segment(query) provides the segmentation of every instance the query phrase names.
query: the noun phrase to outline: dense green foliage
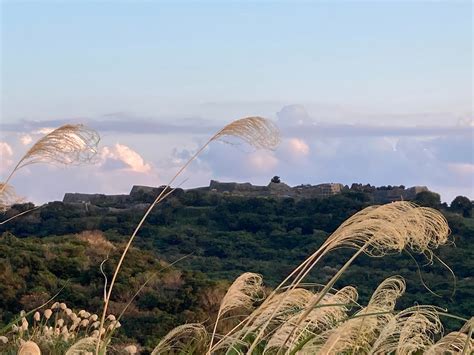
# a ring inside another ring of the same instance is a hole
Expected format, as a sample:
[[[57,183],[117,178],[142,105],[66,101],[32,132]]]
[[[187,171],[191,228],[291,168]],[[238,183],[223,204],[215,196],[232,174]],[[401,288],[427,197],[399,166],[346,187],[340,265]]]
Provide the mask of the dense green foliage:
[[[157,339],[174,326],[191,321],[204,321],[216,313],[216,305],[225,288],[224,284],[246,271],[261,273],[268,286],[274,286],[310,254],[346,219],[371,203],[368,194],[352,191],[324,199],[249,198],[181,190],[153,210],[139,234],[122,270],[114,292],[111,313],[118,314],[152,272],[159,271],[159,276],[144,289],[124,316],[119,336],[132,338],[147,346],[156,345]],[[0,244],[0,322],[4,323],[22,309],[30,309],[44,302],[69,280],[59,298],[78,309],[100,310],[104,281],[98,265],[109,256],[104,270],[109,276],[126,240],[144,212],[144,205],[87,206],[54,202],[2,226],[0,231],[4,232]],[[407,293],[400,301],[399,308],[419,303],[438,305],[448,309],[450,313],[469,318],[474,308],[474,244],[474,219],[469,217],[471,212],[462,198],[451,208],[441,205],[437,196],[424,193],[417,198],[418,203],[440,208],[447,218],[452,231],[452,244],[437,250],[436,255],[453,270],[457,279],[455,284],[449,270],[435,257],[432,265],[426,265],[426,258],[406,253],[382,258],[360,257],[336,286],[356,285],[363,301],[388,276],[399,274],[407,280]],[[326,257],[308,279],[311,283],[325,283],[352,254],[352,250],[339,250]],[[13,208],[5,218],[29,207],[22,205]],[[447,319],[448,327],[459,327],[461,323]],[[164,265],[189,255],[171,268]],[[423,283],[434,292],[440,296],[429,293]],[[144,196],[142,201],[150,201],[152,196]],[[82,233],[95,230],[104,232]]]

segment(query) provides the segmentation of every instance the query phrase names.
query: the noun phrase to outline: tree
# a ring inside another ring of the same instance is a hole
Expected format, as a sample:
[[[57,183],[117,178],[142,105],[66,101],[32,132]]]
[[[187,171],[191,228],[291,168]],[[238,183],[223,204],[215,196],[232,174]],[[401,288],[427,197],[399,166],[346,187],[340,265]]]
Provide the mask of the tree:
[[[460,213],[462,213],[464,217],[470,217],[472,212],[473,207],[472,203],[467,197],[463,196],[457,196],[451,203],[450,207],[452,211]]]
[[[441,203],[440,196],[439,194],[429,191],[423,191],[415,195],[413,202],[421,206],[435,208],[439,207]]]
[[[280,183],[281,181],[279,176],[275,176],[271,179],[271,183]]]

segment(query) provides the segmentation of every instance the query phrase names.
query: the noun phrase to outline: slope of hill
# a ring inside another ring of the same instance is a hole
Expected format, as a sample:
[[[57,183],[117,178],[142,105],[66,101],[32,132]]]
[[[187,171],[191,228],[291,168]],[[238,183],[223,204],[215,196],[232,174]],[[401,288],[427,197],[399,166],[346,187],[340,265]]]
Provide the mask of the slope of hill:
[[[268,286],[274,286],[323,242],[345,219],[374,202],[372,193],[363,189],[349,189],[325,198],[297,198],[281,196],[245,196],[198,189],[187,191],[177,191],[153,211],[139,234],[120,277],[113,297],[112,312],[118,313],[153,271],[159,274],[140,294],[125,315],[120,336],[132,338],[150,347],[173,326],[191,321],[204,321],[215,313],[226,284],[245,271],[261,273]],[[133,204],[126,200],[96,199],[93,204],[53,202],[1,226],[0,261],[0,323],[6,323],[17,312],[37,306],[64,286],[57,300],[63,300],[73,307],[100,310],[104,283],[99,266],[105,258],[105,274],[110,274],[125,242],[156,191],[139,191]],[[453,313],[469,318],[474,308],[474,244],[474,219],[470,216],[471,210],[441,205],[436,194],[423,190],[415,196],[415,202],[440,209],[445,215],[452,230],[452,245],[440,248],[437,253],[441,260],[451,267],[457,278],[455,283],[449,270],[437,261],[432,265],[424,265],[424,259],[414,255],[403,254],[380,258],[361,257],[344,276],[338,285],[355,284],[364,300],[385,277],[398,274],[407,279],[407,292],[398,306],[405,307],[419,302],[443,306]],[[329,255],[308,280],[317,283],[326,282],[351,254],[351,250],[340,250]],[[4,218],[32,207],[26,204],[14,206]],[[460,327],[459,323],[450,319],[448,327]],[[166,266],[182,257],[186,257],[174,266]],[[429,293],[423,283],[434,292]]]

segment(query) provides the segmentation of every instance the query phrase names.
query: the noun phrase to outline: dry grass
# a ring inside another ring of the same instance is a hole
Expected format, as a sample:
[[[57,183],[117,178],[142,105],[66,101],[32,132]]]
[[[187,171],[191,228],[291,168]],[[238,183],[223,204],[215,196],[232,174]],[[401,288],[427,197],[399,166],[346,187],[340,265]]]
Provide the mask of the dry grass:
[[[237,120],[231,123],[226,126],[212,137],[211,140],[218,140],[228,136],[237,137],[258,149],[275,149],[280,142],[280,136],[278,128],[270,121],[260,117],[249,117]]]
[[[32,341],[27,341],[20,346],[18,353],[18,355],[41,355],[41,353],[40,349],[36,343]]]
[[[185,324],[177,327],[167,334],[154,349],[151,354],[153,355],[164,354],[191,354],[194,349],[196,354],[199,353],[200,349],[202,350],[208,336],[205,327],[199,323],[191,323],[189,324]]]
[[[474,325],[472,319],[462,328],[443,337],[443,329],[440,319],[440,310],[431,306],[418,306],[395,312],[396,301],[405,292],[405,281],[397,275],[380,283],[365,308],[357,303],[357,291],[352,285],[334,291],[334,284],[359,255],[382,256],[408,249],[432,259],[434,249],[447,242],[450,231],[445,219],[438,211],[402,201],[385,205],[366,208],[345,221],[323,244],[288,276],[255,310],[255,304],[264,295],[261,275],[244,273],[231,285],[222,301],[211,333],[200,323],[184,324],[174,329],[159,342],[151,354],[199,354],[206,353],[271,354],[409,354],[420,351],[432,354],[447,352],[469,354],[473,347],[472,334]],[[107,344],[118,324],[114,317],[106,317],[114,283],[129,248],[151,210],[174,190],[168,188],[186,168],[211,142],[236,136],[256,148],[274,149],[279,141],[278,130],[271,122],[259,117],[248,117],[230,123],[210,138],[178,171],[148,209],[130,237],[117,265],[110,286],[105,296],[102,318],[81,310],[77,315],[64,304],[57,304],[41,313],[36,312],[30,322],[24,317],[13,329],[12,340],[21,350],[34,340],[39,344],[46,339],[54,337],[69,341],[66,355],[95,351],[105,353]],[[59,128],[41,139],[27,152],[14,169],[4,184],[0,185],[0,196],[7,196],[9,179],[21,167],[40,162],[71,164],[89,161],[94,156],[99,139],[97,134],[81,125],[68,125]],[[317,291],[305,288],[304,280],[328,252],[340,248],[350,248],[356,251],[327,284]],[[100,233],[84,232],[77,237],[97,249],[110,250],[114,247]],[[244,310],[241,322],[225,334],[218,334],[220,320],[233,310]],[[56,311],[59,315],[60,325],[53,315]],[[46,325],[54,318],[54,326]],[[30,344],[33,355],[35,350],[34,345]]]
[[[448,354],[472,354],[474,351],[474,339],[472,339],[472,330],[474,326],[474,318],[472,318],[458,331],[449,333],[437,342],[427,349],[426,348],[425,354],[429,355]]]
[[[230,331],[225,334],[217,334],[217,318],[210,341],[206,339],[202,343],[209,343],[209,353],[270,354],[409,354],[419,351],[437,353],[448,351],[469,353],[472,345],[472,325],[470,321],[458,332],[454,332],[443,337],[443,329],[440,318],[444,311],[432,306],[418,306],[395,312],[396,301],[405,291],[405,281],[399,276],[390,277],[380,284],[365,307],[357,305],[357,290],[350,286],[334,292],[333,285],[340,276],[362,252],[372,256],[381,256],[408,248],[413,251],[425,254],[431,260],[433,249],[447,242],[450,231],[444,217],[437,211],[427,208],[423,208],[407,202],[396,202],[387,205],[370,207],[349,218],[327,239],[323,246],[304,262],[248,316]],[[330,281],[319,292],[304,289],[303,279],[327,252],[341,247],[356,249],[354,254]],[[222,301],[221,309],[232,309],[233,298],[229,296]],[[228,294],[238,294],[238,286],[248,273],[229,288]],[[235,306],[239,305],[241,297],[235,297]],[[218,341],[213,345],[214,333]]]
[[[409,248],[417,252],[422,253],[431,258],[432,253],[431,249],[447,242],[450,230],[445,219],[440,212],[429,208],[419,207],[409,202],[401,201],[379,206],[371,206],[357,213],[344,222],[323,244],[320,248],[295,269],[264,302],[270,301],[286,285],[291,289],[297,287],[324,256],[332,250],[343,247],[355,249],[355,253],[326,285],[318,297],[316,297],[302,314],[294,326],[294,332],[309,314],[313,308],[319,304],[343,273],[362,252],[372,256],[382,256],[388,253],[400,252],[405,248]],[[250,350],[257,345],[270,321],[271,317],[260,330]],[[251,316],[244,326],[249,327],[254,320]],[[276,306],[274,313],[279,310]]]
[[[265,354],[323,354],[327,355],[346,354],[389,354],[406,355],[420,352],[430,354],[452,354],[471,353],[474,345],[472,338],[472,322],[468,322],[460,331],[450,333],[443,337],[443,329],[440,319],[440,309],[432,306],[418,306],[399,311],[394,311],[396,301],[405,291],[405,282],[399,275],[384,280],[375,291],[365,308],[356,304],[357,292],[353,287],[348,286],[334,293],[326,294],[324,301],[317,308],[312,309],[297,333],[292,331],[301,313],[310,303],[311,298],[318,296],[318,292],[314,293],[308,290],[299,289],[287,290],[293,296],[285,298],[295,307],[287,306],[286,311],[272,318],[272,326],[259,342],[258,347],[251,349],[252,337],[246,338],[246,329],[237,331],[232,336],[224,335],[212,349],[212,354],[250,354],[254,355]],[[167,335],[156,349],[155,354],[201,354],[202,350],[212,339],[203,326],[199,324],[188,324],[176,328]],[[272,316],[265,305],[258,308],[252,313],[260,317]],[[360,308],[355,312],[350,312],[351,307]],[[256,334],[255,329],[251,334]]]
[[[27,152],[22,158],[17,165],[16,170],[25,166],[41,162],[56,163],[68,165],[89,162],[97,154],[97,148],[100,138],[97,132],[81,124],[72,125],[68,124],[60,127],[54,130],[37,141]]]
[[[103,233],[100,231],[84,231],[76,235],[78,239],[86,243],[90,246],[90,250],[95,254],[102,255],[108,255],[112,251],[116,249],[116,248],[111,242],[107,240]]]
[[[9,184],[9,182],[15,173],[20,169],[26,166],[38,163],[56,163],[68,165],[90,162],[97,152],[97,148],[100,138],[97,132],[81,124],[73,125],[68,124],[60,127],[54,130],[37,141],[23,156],[18,162],[10,173],[4,183],[0,183],[0,209],[7,209],[12,203],[16,202],[16,195]]]
[[[86,337],[81,339],[75,343],[66,351],[65,355],[79,355],[92,354],[95,348],[97,341],[97,337]]]
[[[22,312],[18,321],[11,325],[10,329],[3,337],[5,341],[4,344],[0,344],[0,353],[10,353],[16,349],[24,349],[23,354],[28,354],[25,349],[35,348],[32,344],[27,346],[28,343],[33,343],[42,353],[51,354],[84,354],[84,351],[93,352],[100,332],[109,340],[108,334],[110,334],[112,328],[120,327],[120,323],[113,317],[108,318],[105,327],[99,328],[98,314],[93,314],[84,310],[75,311],[69,307],[64,303],[55,302],[48,308],[42,310],[39,308],[35,311],[27,314]]]
[[[8,210],[12,205],[16,203],[20,203],[22,200],[22,198],[18,197],[13,186],[10,185],[5,183],[0,183],[0,212],[4,212]]]
[[[246,117],[232,122],[224,127],[215,134],[200,148],[196,152],[177,172],[149,207],[138,224],[130,237],[118,262],[111,280],[105,301],[101,319],[101,323],[105,322],[108,306],[116,278],[119,272],[124,259],[135,237],[153,208],[165,198],[173,191],[170,187],[181,173],[202,153],[211,142],[222,139],[226,137],[234,137],[239,138],[251,145],[258,148],[274,149],[280,140],[279,132],[276,126],[269,120],[259,117]],[[100,343],[98,341],[95,353],[99,355],[100,350]]]
[[[263,298],[264,292],[262,276],[254,273],[244,273],[236,279],[230,287],[222,300],[217,316],[213,332],[211,338],[209,350],[212,348],[214,337],[219,321],[224,315],[233,310],[239,309],[242,310],[251,310],[257,301]]]

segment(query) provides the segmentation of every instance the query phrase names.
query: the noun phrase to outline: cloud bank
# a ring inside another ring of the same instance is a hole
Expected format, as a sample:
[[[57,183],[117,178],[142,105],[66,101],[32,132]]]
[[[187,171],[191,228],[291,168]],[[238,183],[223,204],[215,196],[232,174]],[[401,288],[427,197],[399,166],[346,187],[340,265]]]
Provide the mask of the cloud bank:
[[[278,175],[288,184],[339,182],[349,185],[354,182],[378,185],[426,185],[432,190],[441,193],[442,199],[449,202],[457,195],[464,195],[474,199],[474,167],[473,148],[474,128],[471,120],[465,119],[455,126],[397,126],[357,124],[348,125],[325,122],[308,114],[302,105],[290,105],[279,110],[274,117],[282,132],[282,144],[274,151],[257,151],[243,144],[236,146],[215,141],[185,172],[182,179],[189,178],[183,187],[206,186],[211,178],[226,181],[247,181],[257,184],[267,184],[273,175]],[[7,134],[0,144],[0,152],[2,160],[2,177],[7,173],[8,168],[30,144],[51,128],[67,123],[82,122],[98,130],[103,137],[97,161],[92,166],[64,169],[48,166],[34,166],[24,171],[12,182],[20,193],[37,203],[60,198],[66,192],[127,193],[133,184],[159,185],[167,182],[176,171],[206,139],[223,126],[215,121],[198,118],[158,120],[117,115],[110,115],[99,119],[39,121],[26,120],[14,124],[2,125],[2,130]],[[39,176],[34,181],[56,181],[53,185],[44,184],[41,189],[33,188],[30,183],[33,175]],[[156,152],[171,152],[168,156],[156,154]]]

